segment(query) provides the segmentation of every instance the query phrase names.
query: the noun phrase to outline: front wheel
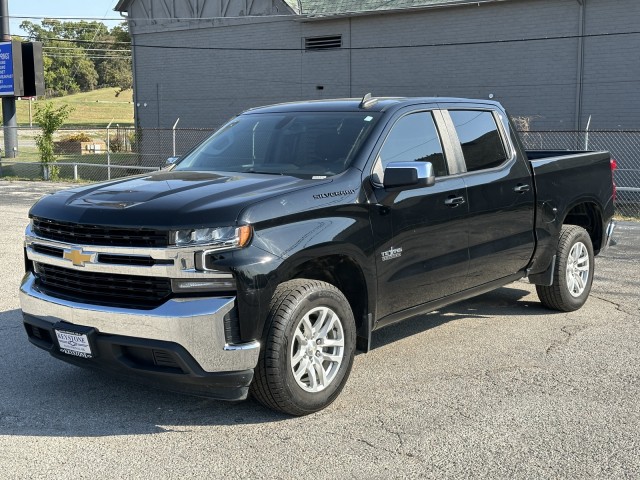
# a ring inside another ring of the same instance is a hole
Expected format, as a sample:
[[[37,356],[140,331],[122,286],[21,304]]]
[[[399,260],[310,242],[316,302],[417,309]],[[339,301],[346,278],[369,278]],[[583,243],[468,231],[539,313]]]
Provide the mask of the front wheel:
[[[551,309],[569,312],[579,309],[586,301],[589,295],[593,279],[594,267],[594,255],[591,239],[584,228],[573,225],[562,225],[556,256],[556,262],[552,286],[536,286],[537,293],[543,305]]]
[[[342,293],[332,285],[318,280],[297,279],[280,284],[273,295],[267,320],[267,332],[251,388],[253,396],[267,407],[293,415],[305,415],[325,408],[338,396],[347,380],[353,362],[355,347],[355,323],[349,303]]]

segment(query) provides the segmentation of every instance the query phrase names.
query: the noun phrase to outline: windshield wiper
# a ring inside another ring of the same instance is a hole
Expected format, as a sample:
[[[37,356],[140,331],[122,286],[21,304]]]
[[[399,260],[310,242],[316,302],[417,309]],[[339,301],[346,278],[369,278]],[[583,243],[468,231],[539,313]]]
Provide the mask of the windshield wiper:
[[[260,174],[279,175],[285,175],[285,174],[281,172],[267,171],[263,171],[257,170],[253,168],[249,168],[249,169],[242,170],[241,173],[253,173]]]

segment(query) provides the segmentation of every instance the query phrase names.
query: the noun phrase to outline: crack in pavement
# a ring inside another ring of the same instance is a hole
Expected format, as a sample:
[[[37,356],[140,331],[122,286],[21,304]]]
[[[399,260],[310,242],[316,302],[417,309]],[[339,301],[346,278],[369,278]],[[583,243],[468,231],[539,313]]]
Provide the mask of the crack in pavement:
[[[425,463],[425,459],[421,458],[418,454],[408,451],[404,451],[405,442],[403,436],[404,433],[392,428],[388,426],[382,418],[378,414],[375,418],[381,429],[388,434],[393,435],[398,439],[398,444],[395,449],[387,448],[381,445],[377,445],[369,440],[360,437],[356,437],[355,440],[360,443],[364,444],[373,449],[384,452],[409,458],[423,464]],[[345,437],[341,433],[340,436]]]
[[[636,315],[639,313],[637,312],[632,312],[625,310],[621,304],[605,298],[597,296],[596,294],[591,293],[591,296],[599,300],[603,301],[612,305],[619,311],[622,313],[629,315]]]
[[[8,326],[0,326],[0,331],[7,331],[12,330],[19,329],[23,328],[23,325],[12,325]]]
[[[557,340],[550,344],[546,349],[545,354],[550,354],[554,350],[560,347],[568,344],[572,337],[581,332],[589,328],[589,326],[567,325],[561,327],[560,331],[566,335],[565,339]],[[569,329],[573,327],[573,331]]]

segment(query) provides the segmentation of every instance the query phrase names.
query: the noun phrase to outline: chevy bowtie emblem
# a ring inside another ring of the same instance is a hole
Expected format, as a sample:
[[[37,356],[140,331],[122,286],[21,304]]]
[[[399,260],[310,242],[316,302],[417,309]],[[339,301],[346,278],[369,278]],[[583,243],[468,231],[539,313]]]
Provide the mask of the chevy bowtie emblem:
[[[65,250],[63,256],[64,259],[69,260],[76,266],[83,266],[87,263],[91,262],[93,254],[85,253],[80,249],[71,249],[69,250]]]

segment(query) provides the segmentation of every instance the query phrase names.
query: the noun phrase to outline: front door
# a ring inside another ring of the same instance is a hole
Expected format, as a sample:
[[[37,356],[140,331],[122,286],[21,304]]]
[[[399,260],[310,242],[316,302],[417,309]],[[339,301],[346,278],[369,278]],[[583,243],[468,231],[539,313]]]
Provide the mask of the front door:
[[[465,287],[468,265],[468,245],[466,221],[468,209],[465,184],[459,176],[451,175],[445,150],[436,126],[440,112],[422,111],[407,114],[398,119],[391,129],[380,150],[373,174],[377,204],[372,208],[371,221],[376,242],[376,260],[378,276],[378,319],[414,306],[458,292]],[[384,167],[391,162],[404,162],[409,161],[430,161],[436,173],[436,182],[434,186],[393,192],[386,191],[381,185]]]

